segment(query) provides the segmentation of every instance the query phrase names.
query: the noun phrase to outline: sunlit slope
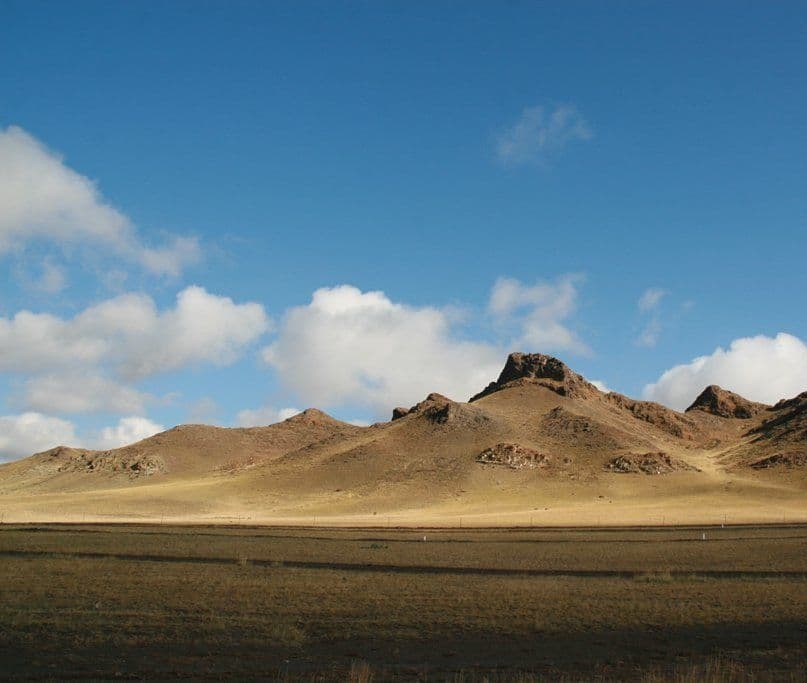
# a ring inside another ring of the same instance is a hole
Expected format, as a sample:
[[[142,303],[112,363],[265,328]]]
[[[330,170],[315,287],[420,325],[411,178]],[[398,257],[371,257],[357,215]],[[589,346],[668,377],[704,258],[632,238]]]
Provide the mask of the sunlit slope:
[[[61,447],[0,467],[1,506],[10,519],[174,519],[190,521],[252,520],[268,522],[486,524],[541,523],[559,524],[766,521],[807,518],[804,493],[807,488],[807,398],[805,394],[772,407],[751,402],[716,387],[708,387],[685,413],[611,393],[603,393],[557,359],[537,354],[511,354],[499,378],[465,404],[434,393],[410,409],[397,409],[392,421],[362,428],[340,422],[314,409],[272,426],[245,429],[228,429],[198,425],[181,426],[124,448],[100,452]]]

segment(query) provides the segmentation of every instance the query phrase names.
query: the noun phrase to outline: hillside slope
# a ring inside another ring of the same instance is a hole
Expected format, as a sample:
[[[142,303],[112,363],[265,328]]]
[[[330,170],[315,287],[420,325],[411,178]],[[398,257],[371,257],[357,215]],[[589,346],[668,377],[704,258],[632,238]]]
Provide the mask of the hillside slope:
[[[14,519],[172,519],[190,521],[242,520],[293,523],[346,523],[503,524],[534,522],[557,524],[693,522],[712,520],[756,521],[807,518],[804,493],[807,483],[807,393],[772,407],[754,403],[717,387],[708,387],[683,414],[657,404],[602,392],[557,359],[542,354],[510,354],[499,378],[465,404],[434,393],[410,408],[396,408],[390,422],[357,428],[312,409],[278,424],[248,429],[229,429],[199,425],[180,426],[124,448],[100,452],[60,447],[0,467],[0,491],[4,513]]]

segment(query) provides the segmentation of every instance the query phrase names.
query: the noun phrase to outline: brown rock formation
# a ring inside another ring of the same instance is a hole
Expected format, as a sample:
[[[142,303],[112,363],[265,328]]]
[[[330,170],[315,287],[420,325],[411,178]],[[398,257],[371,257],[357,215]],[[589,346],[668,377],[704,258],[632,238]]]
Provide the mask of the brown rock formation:
[[[555,357],[542,354],[527,354],[516,352],[509,355],[505,365],[497,380],[491,383],[479,393],[470,398],[470,403],[503,389],[521,383],[529,383],[541,385],[563,396],[580,398],[596,395],[599,390]]]
[[[686,412],[699,411],[726,418],[749,419],[754,417],[770,407],[764,404],[753,402],[735,393],[723,389],[716,385],[709,385],[686,410]]]

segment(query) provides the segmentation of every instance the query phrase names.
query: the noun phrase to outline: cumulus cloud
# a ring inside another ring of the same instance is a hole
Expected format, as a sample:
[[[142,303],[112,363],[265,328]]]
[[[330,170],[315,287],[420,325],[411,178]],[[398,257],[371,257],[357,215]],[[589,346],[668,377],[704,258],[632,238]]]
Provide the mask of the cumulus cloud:
[[[600,380],[589,380],[591,384],[595,386],[599,390],[604,393],[610,393],[612,390],[606,383]]]
[[[174,306],[161,311],[151,298],[143,294],[126,294],[103,301],[69,318],[22,310],[10,318],[0,317],[0,371],[15,375],[20,379],[10,401],[22,409],[54,414],[116,413],[126,415],[142,415],[154,397],[137,389],[136,383],[154,375],[200,364],[226,365],[238,359],[271,325],[262,305],[255,303],[236,303],[230,298],[210,294],[201,287],[191,286],[179,292]]]
[[[164,427],[144,417],[133,416],[121,418],[116,426],[103,428],[98,437],[93,440],[93,447],[100,450],[112,449],[131,444],[163,431]]]
[[[153,400],[152,396],[125,385],[108,377],[90,373],[68,372],[49,374],[32,377],[25,382],[22,394],[15,401],[29,408],[47,413],[70,414],[81,414],[107,412],[131,414],[139,414],[143,412],[147,402]]]
[[[644,397],[680,410],[686,408],[707,385],[716,384],[752,400],[772,404],[782,398],[791,397],[807,389],[807,345],[797,337],[783,332],[772,338],[762,335],[734,340],[727,350],[719,347],[710,355],[698,357],[686,364],[678,365],[664,372],[656,382],[647,385],[643,392]]]
[[[35,412],[27,412],[17,415],[0,416],[0,460],[7,460],[25,456],[51,448],[58,445],[75,443],[76,437],[74,425],[70,422],[59,418],[51,417]]]
[[[521,348],[544,352],[568,351],[581,354],[589,354],[589,348],[568,326],[565,321],[576,311],[579,285],[583,279],[578,275],[566,275],[553,282],[539,282],[533,285],[526,285],[513,278],[499,278],[493,286],[488,306],[489,312],[493,315],[499,329],[508,329],[515,336],[509,345],[513,348]]]
[[[459,339],[453,332],[450,312],[432,307],[413,307],[391,301],[382,291],[363,292],[351,285],[317,289],[308,305],[291,308],[284,317],[275,342],[263,350],[263,359],[277,371],[282,383],[309,405],[324,407],[347,404],[369,407],[379,414],[386,414],[394,405],[409,405],[421,399],[430,391],[438,391],[458,400],[465,400],[483,387],[498,374],[503,361],[502,351],[491,345]]]
[[[550,154],[559,151],[572,142],[589,140],[594,136],[590,127],[574,105],[564,104],[549,110],[542,106],[526,107],[517,121],[503,130],[498,136],[496,144],[496,156],[500,162],[509,165],[518,165],[543,162]]]
[[[187,237],[174,237],[165,245],[157,247],[145,245],[129,218],[105,201],[92,181],[68,167],[60,157],[19,127],[12,126],[0,131],[0,254],[21,249],[31,241],[42,240],[61,245],[87,244],[95,248],[102,247],[159,275],[178,275],[184,267],[199,260],[201,253],[197,240]]]
[[[152,298],[144,294],[126,294],[99,303],[68,319],[45,313],[19,312],[11,318],[0,318],[0,370],[11,372],[37,372],[54,368],[73,369],[79,366],[109,365],[128,379],[139,379],[194,363],[203,362],[224,365],[234,361],[245,347],[269,329],[269,320],[262,306],[256,303],[235,304],[232,299],[211,294],[201,287],[191,286],[177,294],[176,307],[160,312]]]
[[[16,415],[0,416],[0,462],[29,456],[62,445],[101,450],[113,449],[133,443],[163,431],[164,427],[144,417],[136,416],[122,417],[115,425],[82,435],[77,432],[75,425],[71,421],[32,411]]]
[[[283,421],[302,412],[296,408],[291,407],[278,409],[272,406],[263,406],[256,409],[246,409],[239,412],[236,417],[236,425],[242,427],[263,426]]]

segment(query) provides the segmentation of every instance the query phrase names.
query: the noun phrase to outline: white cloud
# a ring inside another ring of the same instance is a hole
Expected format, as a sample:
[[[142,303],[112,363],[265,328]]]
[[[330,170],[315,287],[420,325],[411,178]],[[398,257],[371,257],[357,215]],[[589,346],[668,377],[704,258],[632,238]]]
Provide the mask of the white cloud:
[[[371,423],[365,420],[357,419],[351,419],[346,421],[353,426],[362,427],[367,427],[371,426]]]
[[[716,384],[752,400],[772,404],[782,398],[789,398],[807,389],[807,345],[797,337],[780,332],[774,339],[763,335],[734,340],[727,350],[719,347],[710,355],[696,358],[688,364],[678,365],[664,372],[656,382],[645,386],[643,393],[644,397],[680,410],[686,408],[707,385]]]
[[[30,241],[43,240],[61,245],[80,244],[104,248],[156,274],[177,276],[185,266],[200,260],[200,247],[194,238],[176,237],[166,246],[154,248],[143,243],[130,220],[123,214],[104,200],[93,182],[65,165],[61,158],[19,127],[12,126],[0,131],[0,254],[21,249]]]
[[[124,294],[90,307],[71,318],[63,318],[49,314],[20,311],[11,318],[0,317],[0,371],[19,376],[22,381],[11,401],[22,409],[40,411],[50,414],[74,414],[100,412],[139,416],[154,398],[134,387],[136,382],[158,374],[200,364],[226,365],[234,361],[271,326],[262,305],[255,303],[236,304],[230,298],[212,295],[200,287],[191,286],[179,292],[173,307],[161,311],[151,298],[143,294]]]
[[[637,346],[651,348],[656,346],[660,338],[663,327],[659,308],[662,300],[668,293],[667,290],[656,287],[652,287],[645,290],[637,303],[638,310],[647,317],[644,327],[634,341]]]
[[[499,328],[517,328],[510,346],[542,352],[569,351],[586,355],[591,351],[564,322],[577,310],[577,288],[582,279],[579,275],[565,275],[553,283],[540,282],[530,286],[510,278],[499,278],[492,289],[488,309],[495,319]]]
[[[36,376],[26,381],[22,395],[16,402],[35,410],[48,413],[69,414],[109,412],[129,414],[142,414],[146,402],[153,399],[153,397],[106,377],[86,372],[67,372]]]
[[[29,456],[62,445],[92,449],[107,450],[130,444],[163,431],[164,427],[144,417],[132,416],[121,418],[116,425],[104,428],[97,432],[83,435],[77,434],[75,425],[70,421],[36,412],[25,412],[17,415],[0,416],[0,462]]]
[[[608,393],[613,390],[604,382],[600,380],[588,380],[593,385],[599,390],[604,393]]]
[[[242,427],[263,426],[272,424],[283,421],[301,412],[301,411],[295,408],[284,408],[278,409],[271,406],[263,406],[256,409],[246,409],[239,412],[236,417],[236,425]]]
[[[26,412],[19,415],[0,416],[0,461],[7,459],[13,459],[25,456],[51,448],[57,445],[68,445],[76,442],[75,428],[72,423],[62,419],[51,417],[35,412]]]
[[[138,379],[193,363],[206,362],[224,366],[236,359],[248,345],[269,329],[269,321],[262,306],[256,303],[236,304],[229,298],[210,294],[200,287],[191,286],[178,293],[175,308],[160,312],[151,298],[143,294],[125,294],[92,306],[69,320],[45,313],[19,312],[12,318],[0,318],[0,371],[40,373],[56,368],[96,367],[108,364],[127,378]]]
[[[503,352],[491,345],[460,340],[453,333],[450,314],[443,310],[429,307],[417,308],[393,302],[382,291],[363,292],[351,285],[316,290],[309,305],[292,308],[285,314],[276,342],[264,349],[262,358],[277,371],[282,382],[308,404],[323,407],[354,404],[371,408],[378,414],[385,414],[395,405],[411,405],[432,391],[438,391],[458,400],[465,400],[497,376],[503,362]]]
[[[645,312],[656,309],[659,305],[663,297],[669,292],[665,290],[657,287],[647,288],[638,301],[637,305],[640,311]]]
[[[193,237],[181,236],[174,236],[167,246],[156,248],[141,246],[137,249],[137,257],[141,265],[153,273],[175,276],[179,275],[186,266],[198,262],[201,258],[201,250],[197,239]]]
[[[121,358],[121,367],[128,377],[142,377],[181,367],[190,363],[208,362],[218,365],[226,365],[237,359],[245,348],[270,328],[270,322],[262,306],[256,303],[235,304],[230,298],[211,295],[201,287],[191,286],[178,294],[176,307],[161,314],[155,312],[150,301],[123,302],[120,307],[113,304],[87,311],[83,316],[88,326],[98,325],[102,330],[108,325],[114,330],[120,330],[124,338],[125,356]]]
[[[202,424],[212,424],[216,422],[216,418],[219,412],[219,406],[215,399],[208,397],[201,397],[188,405],[187,410],[187,421],[191,423]]]
[[[55,294],[60,292],[65,289],[67,283],[67,279],[64,268],[55,264],[51,260],[47,259],[42,263],[42,271],[38,280],[33,283],[33,288],[47,294]]]
[[[164,427],[144,417],[133,416],[121,418],[116,426],[102,429],[98,437],[93,440],[93,447],[100,450],[112,449],[131,444],[163,431]]]
[[[502,131],[497,138],[496,153],[498,160],[504,164],[513,165],[542,162],[550,154],[560,150],[573,141],[585,141],[592,138],[593,134],[587,122],[573,105],[560,105],[550,111],[541,106],[526,107],[517,121]]]
[[[660,338],[662,330],[662,325],[659,317],[654,315],[645,325],[635,340],[636,346],[651,348],[656,346]]]

